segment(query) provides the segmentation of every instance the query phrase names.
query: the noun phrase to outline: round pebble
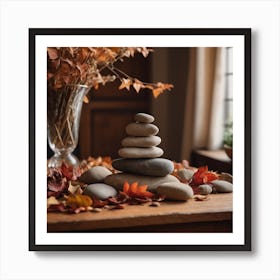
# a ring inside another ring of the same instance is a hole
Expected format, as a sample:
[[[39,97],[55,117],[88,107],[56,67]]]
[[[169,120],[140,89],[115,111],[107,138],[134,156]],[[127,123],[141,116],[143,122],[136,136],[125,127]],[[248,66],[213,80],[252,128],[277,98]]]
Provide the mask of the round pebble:
[[[155,120],[153,116],[145,113],[138,113],[134,116],[134,120],[137,122],[144,123],[151,123]]]
[[[148,123],[131,123],[126,126],[126,133],[130,136],[150,136],[155,135],[159,132],[159,128],[156,126],[152,124]]]
[[[188,185],[183,183],[177,182],[170,182],[162,184],[157,188],[157,193],[165,196],[165,199],[170,200],[180,200],[185,201],[193,197],[194,193],[193,194],[193,189]]]
[[[193,176],[195,172],[193,170],[187,169],[183,168],[185,169],[182,169],[178,170],[177,175],[181,181],[189,181]]]
[[[224,193],[228,193],[233,192],[233,184],[227,181],[221,180],[215,180],[210,183],[213,184],[213,186],[217,192]]]
[[[105,184],[101,183],[97,183],[95,184],[91,184],[85,187],[83,194],[90,196],[90,197],[102,200],[105,200],[110,197],[113,197],[117,195],[117,191],[112,186]]]
[[[204,185],[201,185],[198,187],[199,193],[203,195],[207,195],[211,193],[212,193],[212,186],[207,184],[202,184]]]
[[[108,169],[106,167],[100,166],[96,166],[91,168],[82,174],[79,178],[80,181],[87,184],[95,183],[99,182],[103,182],[106,177],[112,174],[112,172]]]
[[[156,192],[157,187],[162,184],[168,182],[179,182],[179,181],[175,176],[169,175],[161,177],[139,175],[126,173],[116,173],[118,174],[113,174],[105,178],[105,183],[114,187],[118,190],[122,190],[123,188],[123,184],[127,181],[130,185],[134,182],[138,182],[139,185],[148,185],[148,190],[152,192]]]
[[[159,145],[161,142],[161,138],[157,136],[149,136],[145,137],[127,137],[123,139],[121,143],[123,147],[153,147]]]
[[[163,154],[164,153],[162,149],[158,147],[142,148],[130,147],[126,147],[121,149],[118,151],[119,156],[123,158],[156,158],[162,156]]]
[[[156,158],[152,159],[119,159],[115,160],[112,162],[112,166],[116,169],[124,172],[143,175],[152,176],[165,176],[169,174],[174,170],[174,166],[173,162],[167,159],[161,158]]]

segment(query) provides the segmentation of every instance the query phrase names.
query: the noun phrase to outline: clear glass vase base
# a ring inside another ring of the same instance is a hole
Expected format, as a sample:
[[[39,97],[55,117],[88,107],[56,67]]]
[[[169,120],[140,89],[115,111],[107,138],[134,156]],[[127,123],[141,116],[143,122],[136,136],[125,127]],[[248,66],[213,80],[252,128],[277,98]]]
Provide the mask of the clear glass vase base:
[[[62,164],[65,164],[67,166],[78,167],[80,163],[77,157],[72,154],[62,155],[55,154],[55,155],[51,157],[48,161],[48,168],[58,168],[62,166]]]

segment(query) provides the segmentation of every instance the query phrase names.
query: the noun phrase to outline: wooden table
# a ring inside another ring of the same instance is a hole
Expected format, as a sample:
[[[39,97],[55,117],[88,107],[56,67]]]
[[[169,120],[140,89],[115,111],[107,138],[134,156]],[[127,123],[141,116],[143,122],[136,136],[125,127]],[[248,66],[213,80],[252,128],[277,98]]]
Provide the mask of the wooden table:
[[[124,209],[114,210],[104,209],[100,212],[85,212],[77,214],[53,213],[48,213],[48,232],[232,232],[232,193],[226,194],[214,194],[210,195],[208,200],[204,201],[198,201],[191,199],[186,202],[161,202],[160,207],[152,207],[148,204],[142,205],[127,205]]]

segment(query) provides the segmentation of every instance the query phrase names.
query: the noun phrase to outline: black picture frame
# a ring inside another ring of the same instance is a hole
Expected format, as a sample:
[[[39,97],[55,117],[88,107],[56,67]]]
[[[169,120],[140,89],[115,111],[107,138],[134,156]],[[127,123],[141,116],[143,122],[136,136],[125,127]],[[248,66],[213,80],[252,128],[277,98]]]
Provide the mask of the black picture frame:
[[[52,28],[31,28],[29,31],[29,250],[32,251],[250,251],[251,249],[251,29],[247,28],[201,28],[189,29],[183,28],[171,29],[106,29]],[[231,244],[225,245],[210,245],[194,244],[188,245],[184,244],[178,245],[170,245],[166,244],[154,245],[140,245],[136,244],[128,245],[102,245],[90,244],[84,245],[76,244],[62,245],[38,244],[36,241],[36,226],[35,222],[36,212],[35,202],[36,196],[36,167],[39,163],[35,160],[36,156],[35,149],[36,145],[35,132],[36,120],[35,116],[36,88],[35,78],[36,72],[35,64],[36,60],[36,40],[37,36],[47,36],[49,35],[57,36],[72,35],[92,35],[123,35],[127,36],[134,35],[150,35],[154,36],[163,35],[175,35],[184,36],[192,35],[197,36],[206,35],[233,36],[238,35],[244,37],[244,90],[245,94],[244,99],[245,108],[244,139],[245,154],[242,157],[245,163],[244,178],[245,191],[244,189],[244,201],[245,205],[244,218],[244,244],[238,245]]]

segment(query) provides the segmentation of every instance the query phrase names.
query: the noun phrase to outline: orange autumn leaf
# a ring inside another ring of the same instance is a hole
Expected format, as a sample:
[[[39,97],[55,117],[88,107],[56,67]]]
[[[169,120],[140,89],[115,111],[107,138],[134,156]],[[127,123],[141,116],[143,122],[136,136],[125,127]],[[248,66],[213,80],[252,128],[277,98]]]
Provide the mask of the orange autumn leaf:
[[[126,88],[128,90],[130,90],[130,86],[132,85],[132,81],[131,80],[127,78],[128,79],[124,78],[120,81],[122,81],[121,85],[119,87],[120,90]]]
[[[214,180],[218,179],[218,175],[214,172],[210,171],[208,171],[208,166],[204,166],[199,168],[198,169],[194,174],[191,181],[190,185],[193,186],[198,186],[202,184],[208,183]]]
[[[133,84],[133,87],[138,94],[140,90],[143,86],[143,83],[140,81],[136,79],[135,80]]]
[[[156,98],[162,93],[167,90],[170,91],[173,87],[173,85],[171,84],[166,84],[159,82],[156,85],[156,86],[152,91],[155,98]]]
[[[85,103],[89,103],[89,100],[87,96],[84,96],[83,101]]]
[[[132,193],[137,193],[138,189],[138,184],[139,183],[135,182],[131,184],[130,187],[129,191]]]
[[[130,188],[129,184],[127,183],[129,182],[125,182],[123,186],[123,191],[124,193],[128,193],[128,192]]]
[[[138,186],[138,182],[135,182],[130,185],[129,184],[128,182],[125,182],[123,186],[123,192],[129,196],[131,197],[138,198],[151,198],[155,195],[147,190],[148,186],[146,185]]]

